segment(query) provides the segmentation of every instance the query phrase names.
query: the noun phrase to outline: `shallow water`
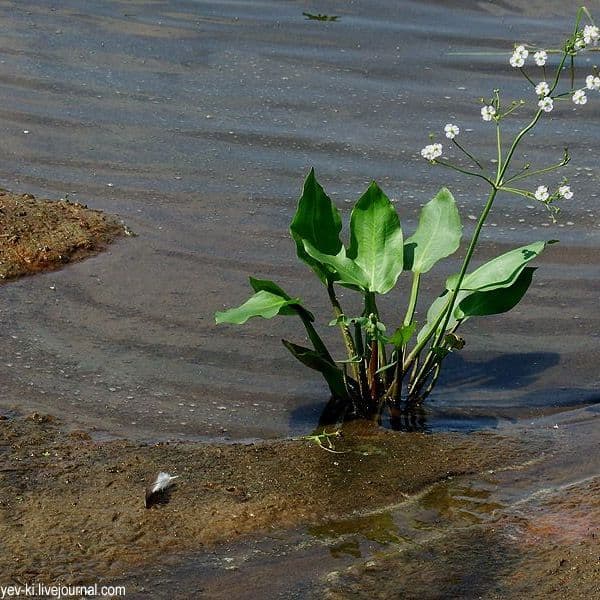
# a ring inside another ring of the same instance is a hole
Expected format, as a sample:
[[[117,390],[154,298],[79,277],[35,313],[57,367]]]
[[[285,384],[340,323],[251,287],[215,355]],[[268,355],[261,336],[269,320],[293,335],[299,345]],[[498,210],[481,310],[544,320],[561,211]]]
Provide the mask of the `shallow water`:
[[[420,205],[443,184],[450,185],[461,205],[465,224],[481,205],[483,190],[429,166],[417,155],[430,133],[451,119],[461,124],[475,151],[492,157],[494,139],[479,118],[478,98],[500,84],[509,96],[523,94],[523,83],[506,65],[506,55],[475,55],[471,52],[508,50],[514,40],[545,41],[567,31],[578,2],[545,2],[543,15],[535,3],[401,2],[322,2],[312,11],[341,16],[332,24],[305,20],[303,2],[112,1],[93,3],[71,0],[52,7],[48,3],[18,0],[0,5],[0,128],[4,141],[0,164],[0,186],[50,197],[66,196],[119,215],[140,237],[119,242],[102,255],[58,272],[3,285],[0,307],[0,390],[2,407],[56,412],[74,426],[96,427],[100,435],[138,438],[236,439],[292,435],[312,429],[327,398],[326,389],[315,375],[299,370],[278,341],[283,334],[301,340],[298,324],[259,321],[240,328],[213,326],[213,311],[242,302],[248,292],[247,275],[273,278],[319,312],[328,314],[323,293],[296,261],[287,230],[304,175],[312,165],[337,204],[344,210],[374,177],[396,202],[408,232],[414,228]],[[559,238],[562,244],[547,249],[528,297],[512,313],[465,326],[466,347],[433,397],[421,427],[469,429],[564,410],[599,401],[597,363],[600,329],[597,251],[600,234],[596,146],[600,127],[598,97],[582,108],[557,110],[537,142],[536,154],[560,158],[564,139],[572,140],[573,163],[565,171],[577,196],[564,206],[559,225],[551,225],[543,209],[509,198],[498,204],[485,231],[482,257],[531,240]],[[433,296],[456,261],[451,261],[427,287]],[[383,305],[392,315],[394,299]]]
[[[256,538],[222,544],[208,551],[172,557],[156,568],[139,570],[120,581],[132,598],[202,597],[207,599],[260,597],[265,598],[494,598],[555,597],[540,590],[546,585],[560,586],[562,599],[597,597],[582,590],[589,574],[584,561],[570,561],[569,547],[581,556],[582,548],[590,548],[596,574],[600,508],[597,494],[600,483],[600,456],[596,439],[598,410],[589,408],[562,413],[558,418],[542,418],[520,426],[521,435],[530,437],[532,449],[547,448],[535,457],[474,475],[452,476],[387,508],[351,515],[291,531],[276,530]]]

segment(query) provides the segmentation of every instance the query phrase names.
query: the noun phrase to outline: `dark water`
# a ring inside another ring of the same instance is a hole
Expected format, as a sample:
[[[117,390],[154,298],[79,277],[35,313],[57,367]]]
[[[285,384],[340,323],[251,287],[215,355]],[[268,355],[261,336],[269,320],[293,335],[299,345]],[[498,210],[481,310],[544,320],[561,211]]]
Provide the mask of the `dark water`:
[[[66,196],[118,215],[140,236],[119,242],[106,253],[62,271],[3,285],[0,291],[0,406],[56,412],[73,425],[96,426],[102,433],[137,438],[247,438],[289,435],[311,430],[328,396],[317,376],[299,369],[280,343],[282,334],[301,341],[302,331],[292,322],[254,322],[242,328],[214,327],[212,313],[247,297],[247,274],[274,279],[329,320],[324,293],[296,261],[287,230],[304,176],[312,165],[335,201],[344,211],[374,177],[397,203],[406,231],[414,229],[419,208],[443,183],[450,186],[460,203],[466,225],[482,205],[484,189],[429,166],[418,155],[429,134],[451,120],[464,127],[466,143],[481,156],[493,157],[493,135],[479,117],[478,98],[500,85],[509,97],[524,94],[524,83],[506,64],[514,40],[544,43],[568,32],[578,2],[325,2],[80,1],[49,2],[20,0],[0,3],[0,187],[57,198]],[[600,97],[596,94],[585,107],[556,110],[527,152],[546,162],[559,158],[568,141],[574,159],[566,172],[577,195],[564,206],[559,225],[552,225],[542,207],[505,197],[491,216],[481,257],[536,239],[561,239],[543,256],[529,297],[511,314],[468,324],[463,331],[468,342],[434,395],[426,416],[428,428],[491,426],[597,402],[600,335],[598,245],[599,240],[597,142],[600,131]],[[433,297],[458,261],[450,261],[425,287]],[[306,21],[302,11],[340,15],[338,22]],[[398,315],[395,297],[383,305],[391,319]]]

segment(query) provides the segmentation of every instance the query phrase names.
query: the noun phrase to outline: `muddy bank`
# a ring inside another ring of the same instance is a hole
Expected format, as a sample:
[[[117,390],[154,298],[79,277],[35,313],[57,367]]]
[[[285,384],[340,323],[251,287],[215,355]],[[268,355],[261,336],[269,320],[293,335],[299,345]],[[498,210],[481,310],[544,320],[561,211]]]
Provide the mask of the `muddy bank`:
[[[130,231],[114,218],[79,203],[66,200],[54,201],[37,199],[31,194],[14,194],[5,190],[0,190],[0,280],[6,280],[43,271],[58,269],[68,263],[85,258],[102,250],[115,238],[126,234]]]
[[[246,535],[303,524],[313,524],[359,511],[394,504],[430,484],[460,473],[473,473],[530,457],[544,450],[543,445],[488,433],[465,436],[446,434],[432,436],[416,433],[399,434],[354,424],[335,440],[335,453],[328,452],[307,440],[231,445],[175,444],[142,445],[124,441],[94,443],[85,432],[67,432],[51,417],[34,414],[26,418],[16,417],[0,420],[0,526],[3,551],[0,555],[0,570],[8,582],[88,582],[118,576],[138,566],[159,562],[179,551],[197,550]],[[144,508],[144,486],[160,469],[180,476],[167,504]]]
[[[483,598],[490,600],[518,598],[586,600],[600,597],[600,515],[600,483],[596,480],[572,486],[565,491],[552,493],[550,498],[531,506],[525,511],[504,515],[490,523],[480,524],[449,532],[423,544],[399,551],[384,553],[352,566],[344,571],[330,572],[326,583],[317,596],[329,600],[393,598],[432,600],[439,598]]]

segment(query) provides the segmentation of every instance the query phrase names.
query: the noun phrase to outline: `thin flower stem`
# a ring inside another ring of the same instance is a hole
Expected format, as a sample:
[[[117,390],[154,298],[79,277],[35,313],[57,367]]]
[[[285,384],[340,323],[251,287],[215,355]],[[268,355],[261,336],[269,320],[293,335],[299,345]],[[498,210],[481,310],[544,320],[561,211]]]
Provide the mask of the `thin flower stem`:
[[[442,321],[442,326],[433,343],[433,347],[437,347],[443,338],[445,331],[454,309],[456,299],[460,291],[460,288],[475,250],[481,231],[489,213],[490,212],[499,189],[496,184],[492,184],[492,188],[488,196],[488,198],[483,210],[479,217],[465,256],[455,287],[451,294],[448,307],[443,314],[445,315]],[[500,178],[504,169],[503,167],[498,174]]]
[[[500,122],[496,120],[496,131],[497,153],[497,164],[496,181],[500,180],[499,179],[500,170],[502,165],[502,154],[501,133]]]
[[[520,67],[519,69],[524,77],[526,78],[533,87],[535,87],[536,84],[533,81],[527,74],[523,67]]]
[[[565,155],[562,161],[551,166],[515,176],[508,179],[505,183],[508,184],[545,173],[553,171],[563,167],[567,165],[570,161],[570,157],[565,150]],[[502,189],[508,189],[503,184]]]
[[[565,63],[568,56],[568,53],[565,51],[563,51],[563,55],[560,63],[556,71],[555,78],[548,94],[546,95],[551,96],[558,85],[562,72]]]
[[[417,372],[419,355],[425,346],[437,330],[443,319],[449,302],[448,302],[437,318],[433,325],[429,334],[418,342],[406,358],[404,363],[403,370],[406,372],[414,362],[413,371],[411,375],[410,382],[413,382]]]
[[[517,195],[520,195],[529,199],[535,199],[534,195],[530,192],[526,190],[521,190],[517,188],[502,186],[499,190],[499,191],[503,191]]]
[[[514,103],[513,106],[500,116],[500,120],[506,117],[516,110],[521,107],[526,103],[522,100]]]
[[[453,137],[452,142],[470,159],[481,169],[483,169],[483,167],[479,161],[470,153],[458,142]]]
[[[445,167],[459,172],[466,175],[480,178],[487,182],[488,184],[493,185],[493,181],[489,177],[482,174],[470,171],[456,166],[444,161],[438,160],[440,159],[435,159],[433,162],[440,165]]]
[[[513,141],[507,154],[503,165],[498,174],[497,181],[492,185],[497,186],[501,186],[503,183],[503,178],[509,166],[517,147],[525,135],[537,124],[543,113],[542,109],[539,109],[530,123],[518,133]]]
[[[571,88],[574,88],[575,74],[574,60],[574,56],[572,54],[570,57],[570,74]]]

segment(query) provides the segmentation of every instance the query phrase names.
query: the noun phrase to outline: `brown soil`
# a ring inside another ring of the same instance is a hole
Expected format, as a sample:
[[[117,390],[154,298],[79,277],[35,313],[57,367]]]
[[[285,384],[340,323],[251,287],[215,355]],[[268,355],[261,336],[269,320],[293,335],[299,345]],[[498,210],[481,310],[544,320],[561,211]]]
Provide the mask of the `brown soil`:
[[[128,232],[122,224],[98,211],[92,210],[81,204],[62,200],[58,201],[40,200],[29,194],[17,195],[0,189],[0,280],[10,279],[42,271],[57,269],[67,263],[84,258],[101,250],[115,238]]]
[[[285,441],[244,445],[171,444],[141,445],[125,441],[93,442],[85,432],[66,433],[51,417],[34,414],[27,418],[11,418],[0,421],[0,572],[13,581],[86,583],[103,576],[116,575],[179,550],[191,550],[222,541],[231,541],[244,534],[317,521],[397,503],[413,492],[453,474],[475,472],[530,455],[522,442],[487,433],[468,436],[386,432],[374,427],[355,425],[334,442],[338,454],[327,451],[310,441]],[[158,504],[148,509],[144,507],[145,486],[160,470],[179,475],[166,504]]]

